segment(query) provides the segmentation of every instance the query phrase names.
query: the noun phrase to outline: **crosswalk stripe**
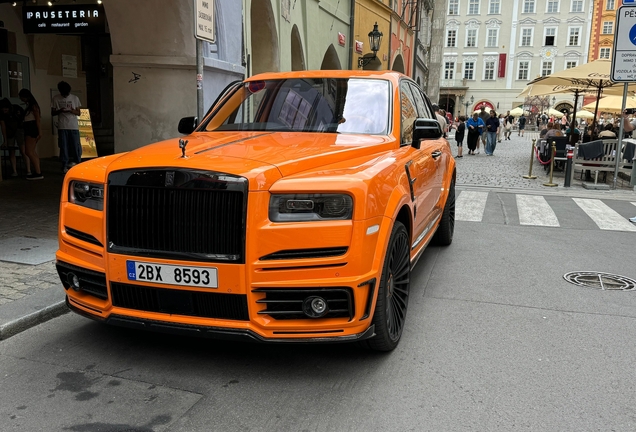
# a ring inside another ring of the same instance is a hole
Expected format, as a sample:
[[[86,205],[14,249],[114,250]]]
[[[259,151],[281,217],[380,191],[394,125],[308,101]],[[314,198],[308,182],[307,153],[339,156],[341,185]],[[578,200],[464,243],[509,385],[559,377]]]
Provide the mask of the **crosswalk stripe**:
[[[572,198],[575,202],[597,225],[601,230],[628,231],[636,231],[636,227],[618,213],[605,204],[601,200],[594,199]]]
[[[516,195],[516,199],[520,224],[525,225],[559,227],[560,225],[556,215],[543,196],[521,195]]]
[[[463,191],[459,195],[456,202],[456,220],[462,221],[481,222],[482,220],[489,192]]]

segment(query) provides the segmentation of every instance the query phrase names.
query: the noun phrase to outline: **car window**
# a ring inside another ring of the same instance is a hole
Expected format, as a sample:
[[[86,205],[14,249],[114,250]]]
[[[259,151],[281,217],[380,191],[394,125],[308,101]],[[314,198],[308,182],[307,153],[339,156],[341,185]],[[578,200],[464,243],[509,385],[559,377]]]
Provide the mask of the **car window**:
[[[205,131],[218,130],[250,130],[382,134],[388,133],[389,124],[390,90],[390,81],[373,79],[299,78],[281,80],[253,81],[245,83],[244,88],[226,101],[226,105],[218,108],[215,115],[205,126]]]
[[[401,124],[401,144],[409,144],[412,142],[413,128],[414,122],[418,115],[412,92],[409,84],[405,79],[400,82]]]
[[[414,99],[418,114],[418,117],[423,118],[434,119],[433,113],[429,107],[426,103],[423,95],[420,89],[416,86],[411,83],[411,87]]]

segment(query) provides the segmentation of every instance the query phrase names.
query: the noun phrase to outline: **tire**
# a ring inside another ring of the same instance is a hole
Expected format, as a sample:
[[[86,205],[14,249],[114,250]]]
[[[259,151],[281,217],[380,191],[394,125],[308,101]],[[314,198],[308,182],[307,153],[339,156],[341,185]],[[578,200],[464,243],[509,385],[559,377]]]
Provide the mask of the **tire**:
[[[384,261],[375,309],[372,323],[375,327],[375,337],[362,342],[363,347],[378,351],[391,351],[397,346],[401,337],[406,317],[410,284],[410,243],[407,230],[401,222],[396,221],[393,227]]]
[[[447,246],[451,244],[453,239],[455,222],[455,184],[453,180],[450,186],[449,192],[439,225],[433,239],[433,244],[440,246]]]

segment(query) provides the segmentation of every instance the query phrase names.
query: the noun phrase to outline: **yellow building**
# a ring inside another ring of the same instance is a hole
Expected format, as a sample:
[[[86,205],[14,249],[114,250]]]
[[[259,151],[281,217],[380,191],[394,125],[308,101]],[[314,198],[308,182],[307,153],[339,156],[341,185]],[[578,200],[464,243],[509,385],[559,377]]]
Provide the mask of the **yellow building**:
[[[590,44],[588,56],[589,61],[600,59],[611,59],[612,53],[611,53],[614,41],[616,14],[617,10],[622,4],[622,0],[594,0],[593,4],[594,8],[590,36]]]

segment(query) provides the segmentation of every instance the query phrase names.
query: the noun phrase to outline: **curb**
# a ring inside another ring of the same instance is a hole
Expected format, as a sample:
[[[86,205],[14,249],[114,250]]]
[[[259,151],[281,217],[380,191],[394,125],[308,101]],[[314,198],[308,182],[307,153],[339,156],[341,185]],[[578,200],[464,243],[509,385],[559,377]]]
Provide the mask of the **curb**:
[[[70,312],[64,300],[63,300],[20,318],[8,322],[0,326],[0,340],[5,340],[19,333],[37,325],[67,313]]]

